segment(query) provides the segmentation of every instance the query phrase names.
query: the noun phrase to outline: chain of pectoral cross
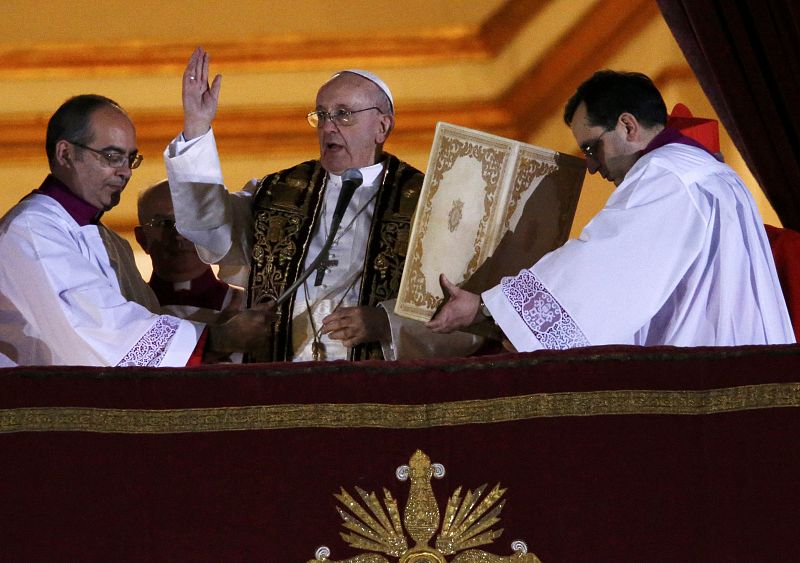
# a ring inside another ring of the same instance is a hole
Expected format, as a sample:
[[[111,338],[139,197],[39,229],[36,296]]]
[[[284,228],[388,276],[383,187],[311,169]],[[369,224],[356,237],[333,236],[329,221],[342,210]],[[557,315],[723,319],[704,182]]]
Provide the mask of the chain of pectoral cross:
[[[314,286],[321,286],[325,275],[330,267],[334,267],[340,264],[338,260],[329,259],[330,249],[325,253],[316,269]],[[355,214],[347,225],[343,228],[339,228],[331,246],[336,245],[341,238],[352,228],[357,219],[377,196],[379,190],[377,190],[368,200]],[[326,242],[329,235],[328,228],[325,222],[325,218],[327,207],[327,194],[324,194],[323,206],[321,212],[321,223],[324,230],[324,239]]]
[[[304,281],[304,297],[306,305],[306,312],[308,316],[311,330],[312,342],[312,359],[317,361],[326,359],[326,347],[322,340],[322,324],[318,329],[315,322],[311,305],[308,298],[308,287]],[[333,307],[332,312],[337,311],[344,301],[348,293],[353,289],[360,278],[360,273],[353,280],[347,289],[345,289],[338,301]],[[316,306],[319,302],[318,300],[315,304]]]

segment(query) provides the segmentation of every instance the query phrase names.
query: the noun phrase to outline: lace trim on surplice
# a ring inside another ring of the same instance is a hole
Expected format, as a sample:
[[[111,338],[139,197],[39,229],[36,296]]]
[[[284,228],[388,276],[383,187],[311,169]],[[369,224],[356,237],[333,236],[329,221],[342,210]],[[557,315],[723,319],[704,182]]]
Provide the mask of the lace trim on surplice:
[[[516,311],[537,339],[546,349],[564,349],[591,345],[588,340],[574,320],[540,281],[529,270],[525,270],[515,277],[502,279],[502,291]]]
[[[118,367],[135,366],[157,367],[161,363],[172,340],[175,335],[180,324],[178,319],[167,316],[160,316],[157,320],[117,365]]]

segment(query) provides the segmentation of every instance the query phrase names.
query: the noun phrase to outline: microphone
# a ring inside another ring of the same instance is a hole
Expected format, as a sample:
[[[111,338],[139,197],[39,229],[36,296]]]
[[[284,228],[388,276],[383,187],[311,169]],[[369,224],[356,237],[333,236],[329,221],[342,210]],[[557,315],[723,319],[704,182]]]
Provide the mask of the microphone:
[[[336,232],[354,192],[363,182],[363,177],[360,171],[355,168],[348,168],[342,175],[342,185],[338,200],[332,217],[331,226],[329,233],[329,239]]]
[[[276,306],[279,306],[302,284],[327,256],[347,207],[355,191],[363,182],[363,177],[360,171],[355,168],[348,168],[342,175],[342,186],[332,218],[328,236],[321,251],[314,260],[289,288],[285,290],[276,300]]]

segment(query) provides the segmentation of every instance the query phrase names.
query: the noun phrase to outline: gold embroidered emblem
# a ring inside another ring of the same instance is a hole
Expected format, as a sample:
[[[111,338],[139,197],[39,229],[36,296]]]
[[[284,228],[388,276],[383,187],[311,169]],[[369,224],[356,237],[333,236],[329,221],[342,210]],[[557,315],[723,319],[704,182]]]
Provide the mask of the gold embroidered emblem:
[[[319,546],[311,563],[322,562],[339,563],[391,563],[381,552],[396,559],[397,563],[530,563],[542,563],[535,555],[527,553],[527,547],[524,542],[518,540],[510,544],[514,553],[509,556],[499,556],[474,548],[493,543],[502,533],[503,529],[494,529],[505,502],[502,498],[506,491],[497,484],[484,496],[485,484],[462,495],[460,485],[449,498],[442,519],[431,485],[431,478],[443,478],[446,470],[442,464],[433,463],[424,452],[417,450],[411,457],[408,465],[399,466],[395,474],[400,481],[410,480],[410,489],[402,520],[397,502],[385,487],[382,505],[376,494],[354,487],[362,503],[358,503],[343,487],[335,497],[343,506],[336,506],[348,533],[341,533],[341,537],[353,548],[370,551],[338,562],[329,559],[331,552],[327,546]],[[433,546],[429,545],[438,528],[440,531]],[[409,548],[407,535],[416,543]]]
[[[463,212],[464,202],[460,200],[454,200],[452,207],[449,213],[448,222],[448,227],[450,232],[454,232],[457,228],[461,221]]]

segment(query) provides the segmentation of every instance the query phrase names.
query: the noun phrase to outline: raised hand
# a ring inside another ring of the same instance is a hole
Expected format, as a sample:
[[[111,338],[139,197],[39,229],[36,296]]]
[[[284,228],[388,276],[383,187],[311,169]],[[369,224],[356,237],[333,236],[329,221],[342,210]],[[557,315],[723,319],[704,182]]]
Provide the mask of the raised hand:
[[[222,76],[217,74],[209,87],[208,80],[209,62],[210,56],[202,47],[198,47],[192,54],[183,75],[182,86],[182,98],[184,117],[184,125],[183,134],[185,139],[189,140],[205,134],[209,129],[217,111]]]

